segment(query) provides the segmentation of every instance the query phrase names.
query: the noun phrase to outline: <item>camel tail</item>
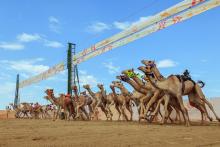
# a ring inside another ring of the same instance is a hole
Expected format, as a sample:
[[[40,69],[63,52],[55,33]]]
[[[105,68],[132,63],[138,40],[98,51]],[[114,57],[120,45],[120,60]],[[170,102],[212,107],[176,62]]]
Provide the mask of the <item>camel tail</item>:
[[[200,84],[200,86],[202,89],[205,85],[206,84],[202,81],[200,80],[196,83]]]

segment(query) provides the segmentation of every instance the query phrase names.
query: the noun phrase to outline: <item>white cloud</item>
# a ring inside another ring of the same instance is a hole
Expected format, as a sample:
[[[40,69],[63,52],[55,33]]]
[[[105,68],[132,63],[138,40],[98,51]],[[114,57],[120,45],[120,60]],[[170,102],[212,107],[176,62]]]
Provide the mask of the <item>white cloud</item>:
[[[17,37],[18,41],[23,42],[29,42],[36,41],[41,39],[41,36],[37,34],[33,34],[21,33],[23,34],[19,34]]]
[[[113,26],[118,29],[123,30],[127,29],[131,24],[130,22],[119,22],[117,21],[113,23]]]
[[[109,73],[112,74],[114,74],[120,72],[120,67],[118,66],[113,65],[113,63],[111,62],[107,62],[109,63],[103,63],[103,65],[107,68]]]
[[[139,20],[132,22],[127,22],[129,21],[123,22],[119,22],[117,21],[113,23],[113,26],[117,29],[123,30],[127,29],[132,26],[137,25],[137,24],[147,20],[152,16],[147,16],[149,17],[140,17]]]
[[[205,63],[209,61],[207,59],[203,59],[202,58],[201,62]]]
[[[164,59],[166,60],[162,60],[157,63],[157,67],[160,68],[166,68],[178,66],[176,65],[178,64],[170,59]]]
[[[62,43],[61,43],[57,41],[51,41],[45,40],[45,46],[55,48],[59,48],[63,47]]]
[[[146,16],[148,17],[140,17],[138,21],[135,21],[130,24],[132,25],[137,25],[137,24],[145,21],[149,19],[151,16]]]
[[[110,28],[111,27],[107,24],[102,22],[97,22],[95,23],[91,24],[93,25],[88,26],[86,30],[89,32],[94,33],[98,33],[102,32],[106,30],[109,30]]]
[[[53,16],[50,16],[49,18],[49,22],[54,23],[59,23],[59,20]]]
[[[60,22],[56,17],[52,16],[51,16],[48,18],[49,22],[49,28],[52,32],[59,33],[61,32]]]
[[[47,70],[48,68],[49,70],[49,67],[41,64],[38,64],[36,63],[44,60],[41,58],[35,58],[37,59],[25,60],[19,60],[13,61],[5,60],[1,60],[0,63],[3,64],[13,70],[15,70],[24,74],[25,74],[26,77],[28,73],[29,76],[34,75],[42,72]]]
[[[79,73],[80,80],[80,84],[81,86],[87,84],[88,84],[93,87],[94,87],[98,84],[98,80],[94,77],[96,76],[94,76],[90,74],[89,74],[85,71],[80,70]]]
[[[11,51],[16,50],[23,50],[24,49],[24,45],[20,44],[21,43],[16,43],[4,42],[0,42],[0,49],[9,50],[13,50]]]

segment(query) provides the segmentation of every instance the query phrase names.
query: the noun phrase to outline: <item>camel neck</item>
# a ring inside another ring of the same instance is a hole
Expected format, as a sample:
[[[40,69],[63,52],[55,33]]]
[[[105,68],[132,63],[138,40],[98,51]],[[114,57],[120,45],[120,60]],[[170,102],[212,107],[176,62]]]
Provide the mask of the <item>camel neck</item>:
[[[117,95],[115,91],[115,88],[113,87],[111,87],[114,97],[117,97]]]
[[[127,95],[129,94],[129,91],[123,86],[119,87],[118,88],[120,89],[122,93],[122,94]]]
[[[136,76],[132,77],[132,78],[139,86],[143,86],[145,84]]]
[[[104,88],[99,89],[101,90],[102,97],[105,98],[106,98],[106,90],[105,92]]]
[[[52,93],[51,99],[49,99],[52,104],[57,105],[58,105],[57,99]]]
[[[95,94],[96,93],[92,92],[91,88],[87,88],[87,90],[92,97],[95,98]]]
[[[77,100],[79,99],[79,96],[77,90],[73,90],[74,92],[74,94]]]
[[[131,80],[125,81],[128,83],[137,91],[141,93],[145,93],[147,92],[140,87],[142,86],[140,86],[134,81],[130,79]]]
[[[154,75],[155,75],[157,80],[162,81],[160,80],[164,80],[164,77],[160,72],[157,67],[154,67],[153,70]]]

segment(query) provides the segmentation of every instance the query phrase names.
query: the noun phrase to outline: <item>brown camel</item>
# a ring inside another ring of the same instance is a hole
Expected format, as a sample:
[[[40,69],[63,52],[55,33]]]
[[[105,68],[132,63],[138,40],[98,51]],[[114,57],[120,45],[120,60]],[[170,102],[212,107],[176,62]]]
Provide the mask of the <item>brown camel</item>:
[[[56,98],[54,95],[54,93],[53,89],[48,89],[44,92],[48,95],[44,97],[46,98],[46,99],[50,101],[50,102],[58,107],[57,112],[55,117],[53,117],[53,120],[56,120],[58,115],[60,111],[60,109],[65,111],[64,112],[65,120],[70,119],[70,116],[75,117],[75,112],[74,105],[71,99],[70,95],[68,95],[60,94],[60,97]],[[67,117],[67,111],[69,111],[69,115]]]
[[[149,84],[145,87],[146,86],[139,86],[144,84],[140,84],[141,82],[143,83],[140,79],[139,84],[136,83],[139,83],[135,81],[128,77],[128,76],[132,77],[130,75],[128,75],[128,70],[124,71],[123,71],[124,74],[116,77],[118,79],[128,83],[135,89],[132,94],[134,94],[131,97],[132,99],[136,104],[138,108],[139,117],[139,121],[144,118],[145,109],[145,105],[147,105],[151,98],[153,94],[155,88],[151,88]],[[153,107],[151,107],[152,110],[146,112],[149,112],[152,117],[151,119],[145,118],[146,119],[151,122],[151,121],[156,120],[157,117],[156,116],[157,113],[154,113],[154,115],[151,114],[151,111],[153,111],[155,106],[154,104]],[[169,109],[170,113],[172,110],[172,109],[170,106]],[[135,75],[137,74],[133,73],[133,78],[132,76],[133,79]],[[162,114],[158,111],[161,117],[162,117]],[[169,116],[170,121],[173,122],[173,121]]]
[[[112,104],[109,105],[111,105],[115,104],[115,108],[119,114],[118,119],[119,121],[121,117],[121,113],[123,115],[123,119],[124,117],[127,121],[128,119],[128,118],[126,114],[124,109],[122,108],[123,106],[123,102],[125,98],[124,97],[122,94],[118,94],[116,93],[114,85],[111,84],[110,87],[112,91],[112,95],[114,103],[113,101]]]
[[[84,113],[86,115],[86,119],[89,120],[90,120],[91,116],[91,113],[93,113],[93,110],[91,105],[92,103],[92,98],[87,95],[85,91],[83,92],[79,95],[78,94],[77,86],[73,86],[72,88],[75,95],[76,107],[76,118],[79,118],[80,116],[80,111]],[[88,106],[90,115],[88,113],[85,108],[87,106]]]
[[[124,112],[126,108],[129,112],[130,114],[130,121],[132,121],[133,117],[132,103],[131,99],[132,100],[131,98],[132,94],[124,87],[123,83],[120,82],[122,81],[113,81],[112,83],[114,87],[115,87],[119,88],[121,92],[124,97],[122,108]]]
[[[151,105],[152,100],[155,99],[161,99],[164,95],[164,93],[155,88],[149,81],[147,82],[145,82],[138,77],[138,73],[137,75],[134,71],[134,69],[129,69],[127,70],[122,71],[122,74],[126,75],[126,76],[131,78],[132,79],[142,88],[146,89],[148,93],[148,96],[144,97],[142,97],[142,102],[143,100],[146,105],[147,103],[147,109],[145,109],[146,113],[145,111],[146,114]],[[171,101],[168,106],[168,113],[171,114],[172,110],[175,109],[177,115],[175,120],[178,121],[176,120],[180,121],[180,116],[179,109],[180,109],[178,104],[176,100],[176,99],[171,98]],[[161,93],[158,96],[153,93]],[[170,114],[169,117],[169,118],[172,123],[174,121],[170,118]],[[156,113],[153,113],[153,117],[152,118],[156,117],[155,116]],[[156,106],[154,105],[153,105],[154,107]],[[157,112],[161,112],[159,111],[158,111]],[[163,124],[163,119],[162,122]],[[145,81],[147,81],[146,79]],[[148,103],[149,101],[149,105]],[[158,113],[160,114],[162,113]],[[150,115],[152,116],[152,114]]]
[[[106,90],[104,88],[103,84],[97,84],[98,89],[99,88],[102,95],[102,99],[101,100],[105,107],[105,108],[107,111],[111,121],[112,119],[113,114],[110,108],[113,104],[114,106],[114,95],[112,93],[108,94],[106,94]]]
[[[183,87],[182,92],[183,95],[188,95],[189,101],[192,106],[196,108],[201,112],[202,122],[203,124],[203,116],[205,115],[210,119],[208,120],[212,121],[212,119],[209,115],[205,106],[206,103],[210,109],[213,113],[218,121],[220,121],[220,118],[219,118],[214,110],[212,104],[208,102],[203,93],[201,88],[205,85],[204,84],[202,81],[200,81],[197,83],[192,80],[189,74],[188,70],[187,69],[184,73],[183,77],[182,75],[181,78]],[[154,62],[155,61],[142,60],[142,63],[145,64],[146,68],[151,70],[155,75],[155,77],[159,77],[158,81],[159,80],[162,81],[166,79],[160,74],[160,73]],[[199,83],[203,85],[200,87]]]
[[[92,102],[91,107],[92,105],[93,113],[93,117],[98,117],[94,115],[98,113],[95,112],[98,111],[98,107],[102,108],[101,109],[104,113],[108,121],[109,118],[107,110],[106,110],[104,105],[101,100],[102,100],[102,96],[103,97],[101,92],[100,91],[95,93],[91,90],[90,85],[86,84],[88,85],[83,85],[84,89],[86,89],[93,99]]]
[[[144,72],[152,85],[156,88],[165,93],[165,108],[164,106],[165,112],[165,118],[167,119],[169,114],[167,109],[170,98],[170,96],[175,96],[173,97],[177,98],[178,102],[180,106],[181,110],[183,113],[184,120],[186,120],[185,124],[187,125],[185,126],[190,126],[190,123],[187,109],[184,107],[182,95],[182,85],[178,78],[175,76],[171,76],[166,79],[167,80],[161,81],[156,81],[158,82],[152,81],[152,72],[149,72],[147,71],[145,66],[142,66],[138,68],[138,69]],[[150,105],[156,101],[158,99],[150,99],[153,100],[148,103]],[[164,119],[163,122],[165,121]]]
[[[28,118],[30,118],[28,114],[28,112],[31,116],[32,118],[31,111],[32,113],[32,108],[30,104],[28,103],[24,103],[26,102],[22,103],[21,103],[17,106],[16,106],[12,103],[11,103],[8,105],[12,106],[13,110],[15,110],[16,114],[15,115],[16,118],[24,118],[26,116]],[[23,116],[20,115],[24,114],[23,115]]]

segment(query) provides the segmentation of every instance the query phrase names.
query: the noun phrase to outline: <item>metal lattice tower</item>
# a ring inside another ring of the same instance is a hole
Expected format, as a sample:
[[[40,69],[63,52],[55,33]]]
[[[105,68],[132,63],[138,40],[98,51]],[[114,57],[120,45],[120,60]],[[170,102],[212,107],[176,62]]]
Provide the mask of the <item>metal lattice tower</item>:
[[[68,47],[67,60],[68,78],[67,87],[67,93],[71,95],[72,95],[72,86],[74,85],[78,87],[78,94],[80,91],[79,77],[77,64],[73,64],[73,57],[74,57],[76,53],[75,49],[76,45],[72,43],[68,43]]]

